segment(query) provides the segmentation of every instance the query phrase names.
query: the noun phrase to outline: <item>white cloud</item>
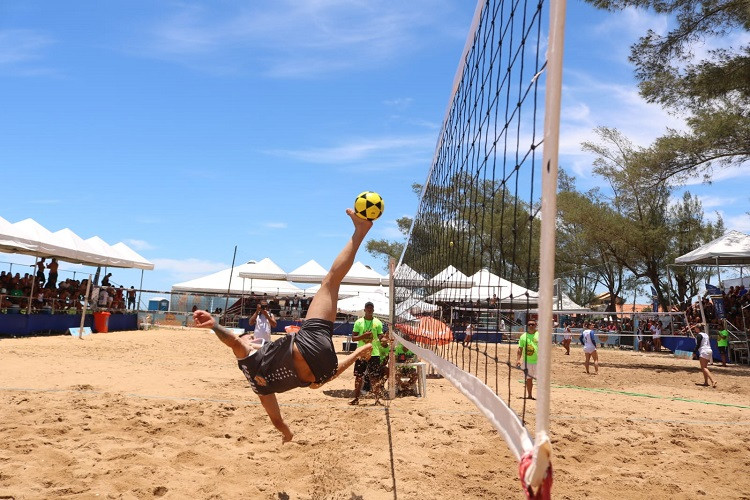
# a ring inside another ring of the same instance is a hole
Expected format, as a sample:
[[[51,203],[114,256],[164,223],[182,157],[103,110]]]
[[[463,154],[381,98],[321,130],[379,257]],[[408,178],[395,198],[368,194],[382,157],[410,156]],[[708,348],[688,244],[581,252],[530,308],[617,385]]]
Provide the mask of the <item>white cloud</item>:
[[[199,6],[180,3],[160,24],[150,27],[147,33],[139,35],[138,52],[143,56],[169,59],[202,71],[229,73],[251,69],[272,77],[305,77],[321,75],[344,69],[369,67],[416,49],[425,43],[420,34],[426,26],[439,34],[453,36],[451,28],[439,25],[451,24],[450,9],[434,9],[429,2],[419,1],[397,3],[383,2],[312,1],[281,0],[273,2],[244,4],[239,8],[222,12],[212,6]]]
[[[730,230],[735,230],[747,233],[750,233],[750,216],[746,213],[741,215],[729,216],[724,219],[726,228]]]
[[[36,199],[34,200],[29,200],[29,203],[33,204],[46,205],[53,205],[60,204],[62,200],[56,199]]]
[[[663,14],[655,14],[645,10],[632,7],[628,7],[611,15],[602,22],[593,26],[593,33],[604,39],[609,39],[618,40],[621,38],[636,38],[642,36],[649,28],[658,34],[665,34],[668,28],[668,17]]]
[[[145,240],[131,239],[126,239],[124,242],[136,250],[150,250],[155,248]]]
[[[414,164],[415,162],[424,163],[425,159],[425,151],[429,151],[435,140],[434,136],[427,135],[423,136],[399,137],[390,137],[356,140],[336,146],[325,148],[314,148],[303,150],[277,150],[267,151],[267,153],[281,156],[285,156],[304,162],[320,164],[347,164],[357,162],[359,167],[372,169],[389,168]],[[361,162],[370,162],[370,165],[360,165]]]
[[[52,44],[53,40],[49,37],[41,33],[30,30],[20,29],[12,29],[8,30],[0,30],[0,66],[5,65],[17,65],[39,60],[43,58],[45,48]]]
[[[711,182],[714,183],[740,178],[744,180],[747,176],[748,168],[750,168],[750,164],[745,163],[734,165],[727,167],[723,167],[719,166],[715,168],[711,176]],[[702,175],[698,175],[690,178],[685,181],[685,185],[701,185],[706,183]]]
[[[728,203],[732,203],[734,201],[732,199],[724,197],[709,195],[698,195],[698,198],[701,204],[704,209],[712,209],[716,207],[720,207],[724,206]]]
[[[228,264],[200,259],[190,258],[181,260],[164,258],[156,258],[151,260],[154,265],[156,270],[169,274],[173,279],[184,281],[192,279],[225,269],[230,267]]]

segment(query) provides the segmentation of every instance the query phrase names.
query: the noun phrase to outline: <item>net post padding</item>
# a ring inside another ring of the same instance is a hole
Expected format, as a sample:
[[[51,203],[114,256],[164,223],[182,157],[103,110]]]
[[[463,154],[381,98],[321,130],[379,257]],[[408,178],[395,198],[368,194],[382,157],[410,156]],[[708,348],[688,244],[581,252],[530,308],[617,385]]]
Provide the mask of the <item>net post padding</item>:
[[[493,426],[503,437],[517,460],[527,453],[533,451],[534,446],[529,433],[517,415],[490,389],[475,376],[463,370],[429,350],[423,348],[405,339],[394,331],[394,337],[403,345],[413,352],[423,360],[431,364],[444,378],[450,382],[465,396],[472,401]]]

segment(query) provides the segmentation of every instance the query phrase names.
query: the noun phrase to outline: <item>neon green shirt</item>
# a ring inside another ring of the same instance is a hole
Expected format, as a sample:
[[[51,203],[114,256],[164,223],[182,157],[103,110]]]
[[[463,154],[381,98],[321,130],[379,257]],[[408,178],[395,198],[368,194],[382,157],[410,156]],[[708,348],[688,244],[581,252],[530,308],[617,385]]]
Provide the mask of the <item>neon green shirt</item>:
[[[527,332],[521,335],[519,339],[518,346],[522,351],[522,362],[529,364],[537,364],[538,354],[538,344],[539,334],[537,330],[533,335]]]
[[[386,354],[387,352],[380,344],[379,336],[383,334],[383,327],[382,323],[379,319],[374,317],[372,320],[366,320],[363,316],[355,321],[352,331],[356,335],[360,335],[367,331],[371,331],[373,335],[373,338],[371,343],[373,347],[372,352],[372,356],[380,356],[382,348]],[[363,340],[358,341],[358,347],[364,346],[367,342]]]
[[[724,329],[724,330],[719,331],[718,335],[719,335],[718,339],[717,344],[720,347],[724,346],[724,347],[728,346],[728,342],[729,334],[728,330]]]

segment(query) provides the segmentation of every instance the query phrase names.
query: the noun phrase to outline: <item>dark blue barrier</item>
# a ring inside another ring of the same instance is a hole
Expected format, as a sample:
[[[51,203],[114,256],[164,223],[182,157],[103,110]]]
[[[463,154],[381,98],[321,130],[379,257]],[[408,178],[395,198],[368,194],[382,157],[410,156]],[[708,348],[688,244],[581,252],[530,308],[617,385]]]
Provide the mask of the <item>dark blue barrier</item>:
[[[80,315],[62,314],[0,314],[0,336],[23,336],[44,333],[67,333],[68,328],[80,328]],[[109,319],[109,331],[137,330],[137,314],[112,314]],[[87,314],[83,326],[93,327],[93,315]]]
[[[668,349],[673,353],[677,350],[692,352],[696,346],[696,340],[692,337],[662,337],[661,340],[662,346]],[[721,360],[718,350],[716,339],[711,339],[710,342],[714,361],[715,360]]]

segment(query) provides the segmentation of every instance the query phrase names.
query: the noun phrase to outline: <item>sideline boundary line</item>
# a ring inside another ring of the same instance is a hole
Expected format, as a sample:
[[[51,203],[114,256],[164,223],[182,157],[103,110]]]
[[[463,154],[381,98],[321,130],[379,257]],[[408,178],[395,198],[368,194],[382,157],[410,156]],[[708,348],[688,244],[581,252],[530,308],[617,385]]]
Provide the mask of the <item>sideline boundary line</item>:
[[[650,394],[627,391],[620,391],[612,389],[584,387],[582,386],[558,384],[551,384],[553,388],[573,389],[610,394],[623,395],[633,397],[637,397],[675,401],[694,403],[744,409],[750,409],[750,406],[737,404],[708,401],[679,397],[669,397]]]

